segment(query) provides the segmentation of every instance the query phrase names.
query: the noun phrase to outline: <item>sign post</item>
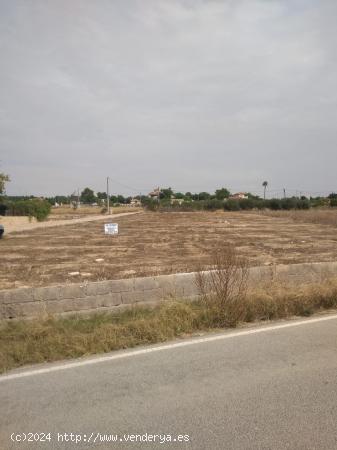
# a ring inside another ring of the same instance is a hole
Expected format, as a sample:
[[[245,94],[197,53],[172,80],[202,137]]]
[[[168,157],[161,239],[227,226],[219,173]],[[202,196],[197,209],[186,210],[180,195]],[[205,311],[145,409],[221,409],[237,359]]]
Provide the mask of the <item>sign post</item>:
[[[108,224],[104,224],[104,230],[106,235],[118,235],[118,224],[116,223],[106,223]]]

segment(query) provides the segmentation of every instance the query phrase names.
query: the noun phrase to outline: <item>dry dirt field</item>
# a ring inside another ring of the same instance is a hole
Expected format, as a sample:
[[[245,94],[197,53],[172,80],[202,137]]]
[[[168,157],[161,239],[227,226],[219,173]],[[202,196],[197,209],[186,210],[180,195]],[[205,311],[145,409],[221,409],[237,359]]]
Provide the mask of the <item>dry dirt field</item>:
[[[99,280],[185,271],[193,271],[199,262],[206,263],[212,250],[222,242],[231,242],[256,265],[266,264],[328,261],[337,259],[337,230],[335,226],[315,223],[304,223],[294,220],[286,215],[278,217],[250,212],[237,212],[149,213],[151,212],[117,218],[121,233],[117,236],[104,236],[103,231],[104,220],[29,230],[10,234],[0,241],[0,289],[7,289],[16,287],[45,285],[86,280]],[[80,274],[70,275],[72,271]]]

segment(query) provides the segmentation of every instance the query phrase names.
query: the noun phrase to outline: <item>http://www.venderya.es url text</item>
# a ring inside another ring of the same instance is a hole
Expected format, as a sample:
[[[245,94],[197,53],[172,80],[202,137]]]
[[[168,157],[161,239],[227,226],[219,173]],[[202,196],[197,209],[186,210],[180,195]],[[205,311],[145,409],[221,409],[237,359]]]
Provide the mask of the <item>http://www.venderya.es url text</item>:
[[[107,443],[107,442],[119,444],[145,443],[156,443],[160,444],[171,443],[186,443],[190,442],[190,436],[187,434],[153,434],[149,433],[135,434],[119,434],[95,432],[84,433],[66,432],[61,433],[25,432],[13,433],[10,436],[10,440],[18,444],[23,443],[29,443],[33,444],[37,442],[41,444],[45,443],[47,448],[47,444],[54,442],[67,444],[68,443],[78,444],[82,443],[93,444]]]

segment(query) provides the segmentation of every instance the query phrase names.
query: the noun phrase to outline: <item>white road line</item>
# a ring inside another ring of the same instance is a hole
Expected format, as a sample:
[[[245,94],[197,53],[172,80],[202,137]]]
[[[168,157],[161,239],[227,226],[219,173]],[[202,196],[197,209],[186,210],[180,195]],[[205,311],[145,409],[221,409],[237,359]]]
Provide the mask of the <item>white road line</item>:
[[[123,353],[109,354],[111,355],[91,359],[79,360],[69,363],[65,363],[44,368],[20,372],[12,374],[0,376],[0,382],[49,373],[96,364],[147,354],[167,350],[222,340],[238,337],[252,335],[266,332],[307,325],[337,319],[337,314],[291,322],[277,325],[261,327],[243,331],[239,331],[212,336],[192,339],[179,342],[131,351],[126,351]]]

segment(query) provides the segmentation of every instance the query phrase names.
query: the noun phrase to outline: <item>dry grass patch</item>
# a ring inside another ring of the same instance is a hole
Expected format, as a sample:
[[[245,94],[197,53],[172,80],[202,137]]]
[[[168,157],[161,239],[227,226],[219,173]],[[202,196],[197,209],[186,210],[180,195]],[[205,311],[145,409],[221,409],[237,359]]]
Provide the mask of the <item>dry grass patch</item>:
[[[86,318],[79,316],[66,318],[25,321],[16,321],[3,323],[0,328],[0,372],[26,364],[37,363],[77,357],[131,347],[142,344],[149,344],[162,341],[193,332],[197,330],[208,329],[212,324],[198,304],[179,302],[171,302],[154,308],[137,307],[127,310],[109,314],[99,314]]]
[[[295,287],[291,287],[276,281],[272,281],[264,285],[260,284],[258,288],[248,285],[249,273],[249,263],[247,259],[240,256],[234,246],[223,244],[211,256],[210,263],[207,267],[210,271],[200,268],[196,274],[196,282],[201,303],[210,314],[213,322],[213,326],[226,327],[235,327],[241,322],[248,322],[260,320],[269,320],[297,316],[310,315],[321,309],[329,309],[337,306],[337,279],[329,277],[328,273],[320,283]]]
[[[333,209],[312,209],[308,210],[303,210],[281,211],[273,211],[267,210],[262,212],[261,214],[271,217],[279,218],[290,219],[296,222],[311,223],[321,225],[328,225],[332,226],[337,227],[337,210]]]

